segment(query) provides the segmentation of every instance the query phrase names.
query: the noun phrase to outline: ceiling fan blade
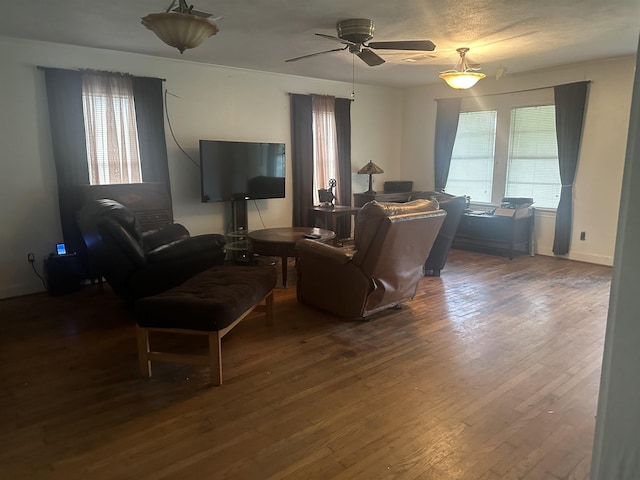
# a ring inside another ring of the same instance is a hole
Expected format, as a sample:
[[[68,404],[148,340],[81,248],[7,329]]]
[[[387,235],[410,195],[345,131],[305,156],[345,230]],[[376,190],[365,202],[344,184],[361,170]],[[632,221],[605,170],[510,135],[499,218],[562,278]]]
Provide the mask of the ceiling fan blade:
[[[436,47],[434,43],[428,40],[417,40],[415,41],[394,41],[372,42],[366,45],[368,48],[379,49],[407,50],[433,51]]]
[[[285,60],[285,62],[294,62],[299,60],[316,56],[328,53],[346,50],[349,47],[347,46],[344,47],[314,53],[301,56],[292,58]]]
[[[351,42],[351,41],[339,38],[335,36],[318,33],[315,33],[316,36],[319,36],[326,39],[337,41],[343,44],[350,45],[355,45],[355,43]]]
[[[376,66],[385,63],[385,60],[372,51],[364,48],[360,52],[354,53],[361,59],[370,66]]]

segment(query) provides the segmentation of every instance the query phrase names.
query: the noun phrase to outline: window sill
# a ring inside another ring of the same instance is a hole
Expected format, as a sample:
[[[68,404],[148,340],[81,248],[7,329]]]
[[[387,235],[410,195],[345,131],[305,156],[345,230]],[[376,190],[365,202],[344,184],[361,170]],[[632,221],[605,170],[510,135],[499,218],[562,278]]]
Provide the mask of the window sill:
[[[555,215],[557,210],[558,209],[546,207],[535,207],[535,205],[531,207],[534,208],[536,213],[554,214]]]
[[[499,205],[495,205],[487,203],[476,203],[470,203],[470,209],[475,210],[486,210],[488,211],[499,207]],[[542,207],[535,207],[535,203],[530,207],[534,209],[535,213],[553,214],[555,215],[557,210],[556,208]]]

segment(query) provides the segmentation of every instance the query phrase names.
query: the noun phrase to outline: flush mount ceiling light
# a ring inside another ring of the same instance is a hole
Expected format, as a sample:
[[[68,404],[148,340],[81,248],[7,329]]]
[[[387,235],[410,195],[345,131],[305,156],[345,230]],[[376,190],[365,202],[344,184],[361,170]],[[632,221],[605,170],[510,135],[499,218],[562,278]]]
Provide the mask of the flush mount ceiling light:
[[[193,5],[188,6],[185,0],[179,0],[176,8],[172,9],[177,2],[173,0],[166,12],[150,14],[142,18],[142,24],[157,35],[162,41],[171,46],[176,48],[182,53],[187,49],[194,48],[198,46],[206,39],[218,32],[218,28],[211,18],[211,14],[194,10]]]
[[[439,77],[446,81],[449,86],[455,89],[468,89],[475,85],[478,81],[486,76],[485,74],[478,72],[479,68],[470,68],[467,63],[465,55],[470,49],[465,47],[463,48],[458,48],[457,51],[460,55],[459,70],[450,70],[439,73]]]

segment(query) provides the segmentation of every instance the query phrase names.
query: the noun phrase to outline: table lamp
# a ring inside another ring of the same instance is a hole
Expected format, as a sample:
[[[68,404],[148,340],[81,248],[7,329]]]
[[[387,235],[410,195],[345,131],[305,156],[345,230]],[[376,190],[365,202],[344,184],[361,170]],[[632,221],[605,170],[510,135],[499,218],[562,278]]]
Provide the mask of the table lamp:
[[[363,193],[369,194],[373,194],[377,193],[372,189],[372,174],[380,174],[385,172],[381,168],[376,165],[371,161],[370,161],[356,173],[361,174],[369,174],[369,187],[368,191]]]

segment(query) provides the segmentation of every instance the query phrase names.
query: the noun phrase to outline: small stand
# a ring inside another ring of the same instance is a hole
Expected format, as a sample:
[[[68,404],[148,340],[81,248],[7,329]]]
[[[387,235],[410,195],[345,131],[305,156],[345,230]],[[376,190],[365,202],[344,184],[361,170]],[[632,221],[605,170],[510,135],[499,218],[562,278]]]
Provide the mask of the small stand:
[[[225,246],[226,250],[230,253],[231,259],[237,263],[242,264],[249,264],[251,261],[247,236],[248,230],[247,200],[243,197],[232,200],[232,231],[226,234],[227,242]]]
[[[227,241],[225,247],[231,258],[235,263],[244,264],[249,264],[251,259],[250,260],[247,232],[245,229],[241,228],[239,230],[235,230],[226,234]]]

